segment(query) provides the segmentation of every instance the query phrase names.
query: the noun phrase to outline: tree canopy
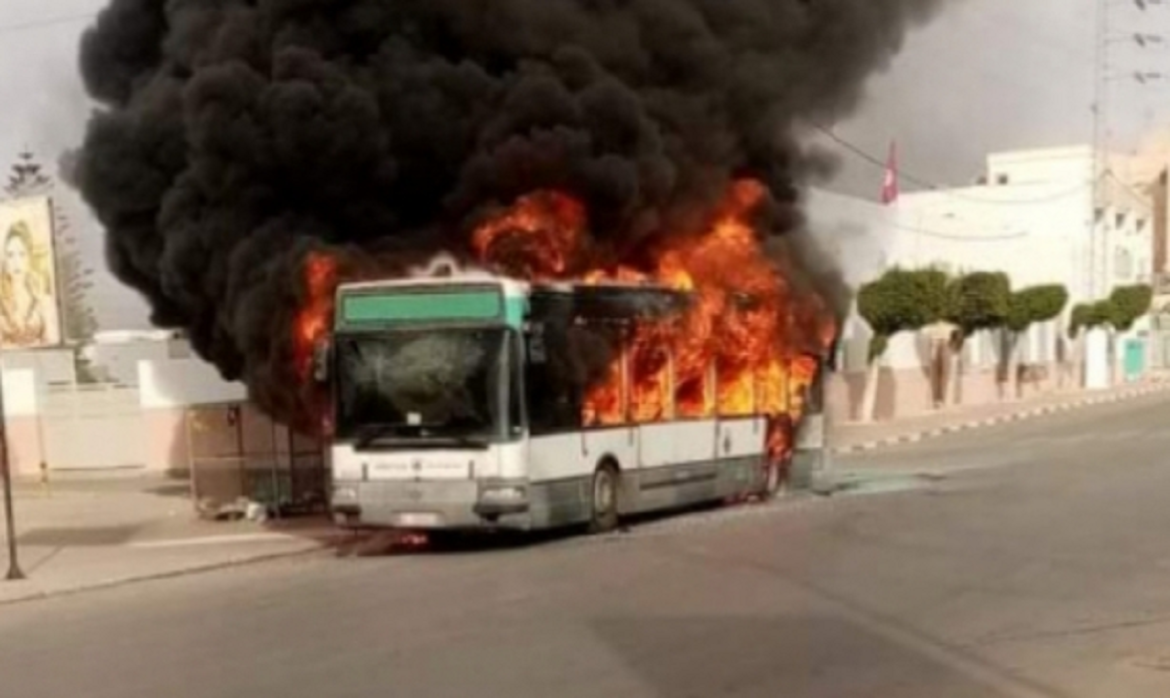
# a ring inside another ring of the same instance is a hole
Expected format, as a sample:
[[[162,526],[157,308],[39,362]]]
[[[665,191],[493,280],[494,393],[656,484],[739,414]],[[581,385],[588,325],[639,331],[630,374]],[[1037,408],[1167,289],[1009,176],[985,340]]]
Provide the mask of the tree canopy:
[[[1006,274],[998,272],[974,272],[958,277],[951,282],[949,288],[946,319],[958,328],[960,341],[981,330],[996,329],[1003,326],[1009,316],[1011,292],[1010,281]]]
[[[884,354],[890,338],[901,332],[918,330],[942,319],[945,315],[948,302],[948,279],[946,273],[935,269],[913,270],[893,268],[876,280],[861,287],[858,296],[858,312],[870,326],[875,335],[870,346],[870,361]]]
[[[1033,324],[1053,320],[1061,315],[1069,302],[1069,293],[1063,285],[1053,284],[1025,288],[1010,294],[1008,314],[1005,324],[1007,329],[1017,334],[1025,332]]]
[[[1110,324],[1117,330],[1121,332],[1128,332],[1138,320],[1149,312],[1153,303],[1153,288],[1145,283],[1117,288],[1111,295],[1108,302],[1110,307]]]
[[[1151,286],[1147,284],[1136,284],[1116,288],[1108,299],[1077,305],[1073,310],[1070,320],[1069,333],[1071,337],[1077,337],[1081,331],[1108,326],[1119,332],[1127,332],[1132,329],[1137,320],[1149,313],[1152,307],[1154,294]]]

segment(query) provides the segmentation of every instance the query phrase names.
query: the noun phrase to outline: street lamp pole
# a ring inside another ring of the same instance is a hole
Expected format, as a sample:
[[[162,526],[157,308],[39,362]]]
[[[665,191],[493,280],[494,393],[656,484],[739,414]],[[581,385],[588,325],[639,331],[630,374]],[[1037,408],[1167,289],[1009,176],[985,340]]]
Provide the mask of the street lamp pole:
[[[3,493],[5,504],[5,519],[9,561],[9,566],[6,577],[6,581],[16,581],[25,579],[25,575],[19,566],[18,557],[12,488],[11,463],[2,377],[4,372],[0,368],[0,466],[3,476]]]

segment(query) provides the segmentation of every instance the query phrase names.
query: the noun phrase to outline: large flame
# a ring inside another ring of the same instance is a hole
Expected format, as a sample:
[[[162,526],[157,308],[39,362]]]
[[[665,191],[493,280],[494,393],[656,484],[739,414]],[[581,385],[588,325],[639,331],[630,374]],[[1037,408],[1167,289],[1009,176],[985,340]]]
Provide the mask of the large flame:
[[[766,254],[749,217],[767,196],[764,186],[752,179],[734,183],[703,234],[662,238],[669,241],[648,252],[642,265],[606,265],[589,245],[588,220],[584,204],[564,192],[542,191],[521,198],[474,229],[469,245],[480,263],[507,276],[535,281],[572,280],[587,284],[618,283],[651,284],[691,293],[694,301],[685,315],[669,320],[644,320],[633,327],[608,371],[608,378],[590,388],[583,403],[583,420],[591,426],[654,422],[674,418],[740,417],[761,414],[769,418],[768,450],[774,461],[781,462],[792,453],[794,428],[805,410],[805,395],[816,376],[820,354],[828,347],[837,331],[818,298],[797,295],[776,264]],[[321,252],[308,256],[304,270],[309,299],[295,321],[294,360],[299,377],[308,382],[315,345],[328,333],[339,274],[337,260]],[[627,383],[631,394],[622,395]]]
[[[589,426],[653,422],[672,418],[733,417],[761,414],[769,416],[768,448],[774,460],[783,461],[793,449],[793,432],[804,411],[806,390],[816,378],[818,357],[836,333],[818,298],[798,297],[777,266],[767,256],[749,218],[766,197],[765,186],[751,179],[734,183],[704,234],[674,238],[648,255],[650,261],[641,267],[626,265],[588,267],[593,260],[587,246],[585,207],[563,192],[538,192],[518,200],[513,207],[488,221],[474,232],[471,245],[482,263],[511,275],[537,280],[577,279],[587,283],[651,283],[693,293],[695,301],[684,317],[670,321],[645,321],[635,326],[610,369],[608,379],[591,388],[584,402],[584,419]],[[621,394],[627,373],[630,396]]]
[[[308,382],[312,372],[314,356],[318,343],[328,335],[333,316],[334,292],[338,283],[338,265],[336,259],[322,252],[312,252],[307,256],[304,267],[304,282],[308,300],[301,308],[293,325],[295,334],[293,338],[294,366],[302,383]]]
[[[488,221],[474,231],[471,242],[473,250],[481,260],[490,260],[493,265],[506,271],[511,276],[533,281],[563,278],[572,272],[570,265],[582,256],[581,243],[585,236],[586,218],[584,206],[572,197],[558,192],[541,192],[520,199],[513,207]]]

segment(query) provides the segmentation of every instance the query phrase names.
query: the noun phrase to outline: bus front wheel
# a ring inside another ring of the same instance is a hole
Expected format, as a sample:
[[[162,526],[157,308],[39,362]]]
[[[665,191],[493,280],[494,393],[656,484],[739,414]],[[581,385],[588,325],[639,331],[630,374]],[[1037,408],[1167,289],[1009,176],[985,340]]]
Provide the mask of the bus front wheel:
[[[591,493],[591,515],[589,529],[591,533],[596,534],[610,533],[617,529],[619,524],[618,502],[619,482],[620,476],[616,467],[607,463],[598,468],[593,477]]]

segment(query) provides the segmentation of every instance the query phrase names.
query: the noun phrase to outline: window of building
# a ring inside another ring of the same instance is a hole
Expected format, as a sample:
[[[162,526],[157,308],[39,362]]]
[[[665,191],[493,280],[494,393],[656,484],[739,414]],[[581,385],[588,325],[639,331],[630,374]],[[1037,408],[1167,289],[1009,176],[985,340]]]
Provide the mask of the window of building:
[[[1126,213],[1117,213],[1115,219],[1115,227],[1119,229],[1123,228],[1125,224],[1126,218]]]
[[[997,177],[997,183],[1000,185],[1008,185],[1010,180],[1008,174],[999,174]]]
[[[1122,248],[1118,248],[1115,253],[1115,275],[1117,279],[1123,280],[1127,280],[1131,278],[1133,274],[1133,258],[1129,251]]]

